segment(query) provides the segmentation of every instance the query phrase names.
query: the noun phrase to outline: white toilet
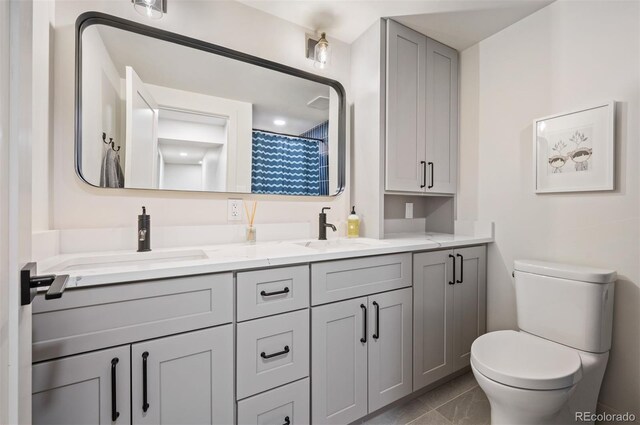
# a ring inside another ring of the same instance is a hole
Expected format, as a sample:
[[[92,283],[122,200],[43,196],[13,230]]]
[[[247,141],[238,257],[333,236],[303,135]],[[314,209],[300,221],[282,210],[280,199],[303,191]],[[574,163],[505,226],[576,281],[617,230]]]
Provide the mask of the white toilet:
[[[611,341],[615,271],[536,261],[517,260],[514,268],[518,326],[520,331],[498,331],[485,334],[475,340],[471,349],[471,364],[474,375],[490,402],[492,424],[518,425],[533,424],[574,424],[576,412],[595,412],[599,392],[608,359]]]

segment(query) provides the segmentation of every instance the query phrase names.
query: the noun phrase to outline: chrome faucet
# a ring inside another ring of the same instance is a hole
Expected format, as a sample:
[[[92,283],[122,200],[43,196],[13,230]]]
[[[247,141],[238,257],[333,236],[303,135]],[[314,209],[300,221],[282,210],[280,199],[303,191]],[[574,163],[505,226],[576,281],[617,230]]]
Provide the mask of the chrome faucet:
[[[332,209],[329,207],[323,207],[319,216],[319,240],[327,240],[326,234],[326,230],[329,226],[334,232],[338,230],[337,229],[336,226],[330,223],[327,223],[326,219],[327,219],[326,215],[325,210]]]

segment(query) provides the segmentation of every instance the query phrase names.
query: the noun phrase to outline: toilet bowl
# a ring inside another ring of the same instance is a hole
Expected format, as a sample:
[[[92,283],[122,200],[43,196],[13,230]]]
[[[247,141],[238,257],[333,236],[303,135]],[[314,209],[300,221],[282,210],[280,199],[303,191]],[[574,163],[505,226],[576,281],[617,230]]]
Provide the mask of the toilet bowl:
[[[595,412],[599,392],[609,355],[613,305],[613,290],[616,274],[612,271],[533,261],[515,261],[515,272],[519,331],[512,330],[491,332],[476,339],[471,348],[471,366],[475,377],[490,402],[492,425],[568,424],[576,423],[576,412]]]

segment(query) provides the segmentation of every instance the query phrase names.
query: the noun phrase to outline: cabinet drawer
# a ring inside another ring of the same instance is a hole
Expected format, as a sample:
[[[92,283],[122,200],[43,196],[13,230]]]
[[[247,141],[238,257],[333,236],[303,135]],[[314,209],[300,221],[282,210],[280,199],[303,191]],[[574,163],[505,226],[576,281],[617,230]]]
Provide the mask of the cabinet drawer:
[[[265,425],[282,424],[301,425],[310,423],[310,401],[309,378],[305,379],[283,386],[238,402],[238,425]]]
[[[184,277],[68,290],[61,299],[45,300],[42,294],[36,297],[33,304],[33,361],[35,362],[132,342],[232,322],[233,280],[231,273]]]
[[[312,306],[340,300],[357,297],[374,293],[411,286],[412,282],[411,269],[411,253],[406,253],[368,257],[312,264],[311,268],[312,290]]]
[[[237,397],[241,399],[265,390],[308,376],[309,364],[309,310],[295,312],[237,324]]]
[[[309,266],[297,266],[237,273],[237,321],[242,321],[295,310],[308,307],[309,303]]]

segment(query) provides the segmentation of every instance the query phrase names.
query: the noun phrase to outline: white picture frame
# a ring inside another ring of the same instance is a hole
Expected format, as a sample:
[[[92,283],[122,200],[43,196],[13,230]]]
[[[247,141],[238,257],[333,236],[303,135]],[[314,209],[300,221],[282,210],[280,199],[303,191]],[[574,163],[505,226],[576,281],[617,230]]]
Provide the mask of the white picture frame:
[[[585,108],[535,119],[533,123],[533,164],[535,193],[552,193],[614,190],[615,164],[615,101],[608,101]]]

